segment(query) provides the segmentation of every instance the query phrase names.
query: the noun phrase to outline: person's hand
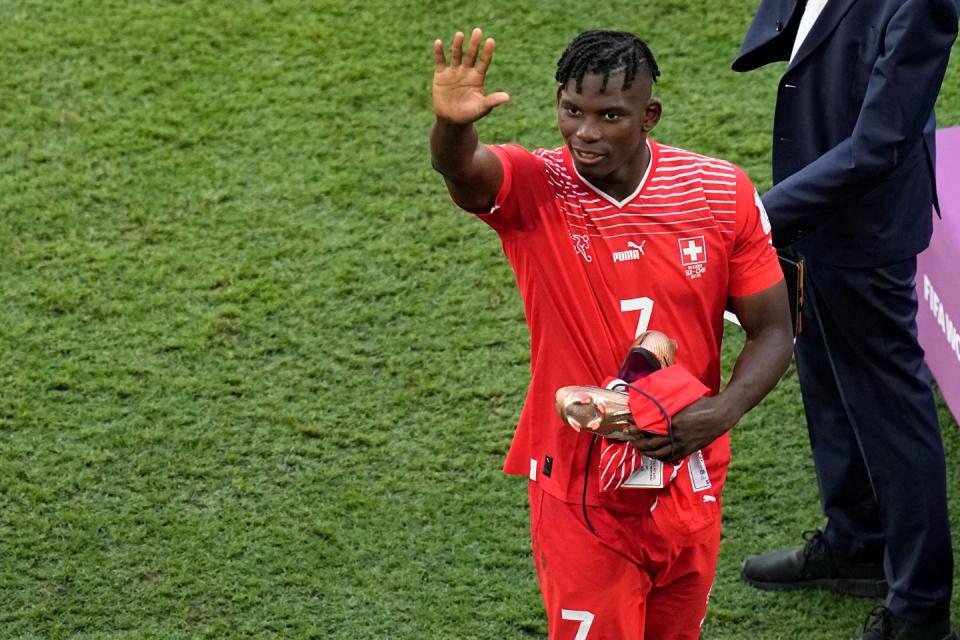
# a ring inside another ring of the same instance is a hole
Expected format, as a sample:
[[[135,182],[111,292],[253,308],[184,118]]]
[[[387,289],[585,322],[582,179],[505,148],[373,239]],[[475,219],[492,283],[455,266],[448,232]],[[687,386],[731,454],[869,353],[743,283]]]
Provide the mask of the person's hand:
[[[667,462],[675,462],[692,453],[705,447],[731,428],[740,416],[733,416],[723,401],[714,396],[699,399],[673,416],[671,425],[672,443],[670,437],[657,435],[642,435],[635,426],[631,426],[632,443],[640,452],[649,457]]]
[[[488,114],[496,106],[506,103],[509,99],[508,93],[500,92],[484,95],[485,76],[492,60],[495,44],[493,38],[488,38],[481,47],[482,31],[478,28],[472,31],[465,55],[463,51],[464,33],[458,32],[454,35],[449,64],[446,59],[442,41],[438,39],[434,43],[435,69],[432,92],[434,112],[439,119],[462,125],[466,125],[476,121]]]

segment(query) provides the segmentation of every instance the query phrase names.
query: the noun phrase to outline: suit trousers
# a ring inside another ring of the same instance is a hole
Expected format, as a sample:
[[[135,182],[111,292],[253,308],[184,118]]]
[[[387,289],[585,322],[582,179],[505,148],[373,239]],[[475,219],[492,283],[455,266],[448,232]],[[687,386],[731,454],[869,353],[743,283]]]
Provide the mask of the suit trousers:
[[[914,286],[916,257],[880,268],[850,268],[829,266],[807,258],[804,328],[796,343],[797,367],[823,509],[828,519],[825,536],[833,552],[854,559],[883,561],[889,588],[886,605],[895,614],[918,622],[949,617],[953,564],[947,507],[945,458],[934,401],[916,329],[917,297]]]

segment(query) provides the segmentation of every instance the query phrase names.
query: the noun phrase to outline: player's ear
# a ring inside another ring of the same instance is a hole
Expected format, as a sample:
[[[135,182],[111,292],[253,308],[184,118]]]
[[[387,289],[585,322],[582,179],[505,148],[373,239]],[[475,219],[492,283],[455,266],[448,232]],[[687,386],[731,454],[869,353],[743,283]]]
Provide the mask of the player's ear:
[[[557,89],[556,98],[557,104],[559,107],[559,102],[560,102],[563,89],[563,86],[558,85]]]
[[[660,119],[662,114],[662,102],[657,98],[651,97],[648,101],[645,107],[642,127],[643,127],[644,132],[649,132],[656,126]]]

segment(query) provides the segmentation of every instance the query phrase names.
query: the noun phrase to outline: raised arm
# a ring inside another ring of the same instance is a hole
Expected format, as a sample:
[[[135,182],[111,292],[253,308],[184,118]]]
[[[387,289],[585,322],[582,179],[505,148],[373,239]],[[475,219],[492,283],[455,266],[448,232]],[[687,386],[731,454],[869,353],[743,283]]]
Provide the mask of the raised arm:
[[[464,56],[464,35],[461,31],[454,35],[449,63],[445,57],[442,40],[434,41],[435,70],[432,91],[433,107],[436,118],[430,137],[432,163],[434,168],[442,174],[452,197],[458,205],[468,210],[479,211],[490,209],[503,180],[503,169],[497,157],[480,143],[473,123],[487,115],[493,108],[508,101],[509,97],[504,91],[485,95],[484,88],[485,76],[492,60],[495,44],[491,37],[482,42],[482,31],[474,28]]]

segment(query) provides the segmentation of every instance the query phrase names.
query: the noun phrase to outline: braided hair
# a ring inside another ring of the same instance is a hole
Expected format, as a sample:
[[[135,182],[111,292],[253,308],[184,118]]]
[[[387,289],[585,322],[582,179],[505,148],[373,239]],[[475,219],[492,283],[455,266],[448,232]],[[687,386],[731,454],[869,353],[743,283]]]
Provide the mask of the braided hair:
[[[582,32],[568,45],[558,62],[555,80],[564,87],[571,78],[576,81],[576,92],[581,93],[583,77],[588,74],[603,74],[601,91],[605,91],[610,75],[621,70],[625,73],[622,88],[626,91],[630,87],[640,71],[644,69],[654,83],[660,72],[654,57],[648,46],[643,40],[628,32],[594,30]]]

